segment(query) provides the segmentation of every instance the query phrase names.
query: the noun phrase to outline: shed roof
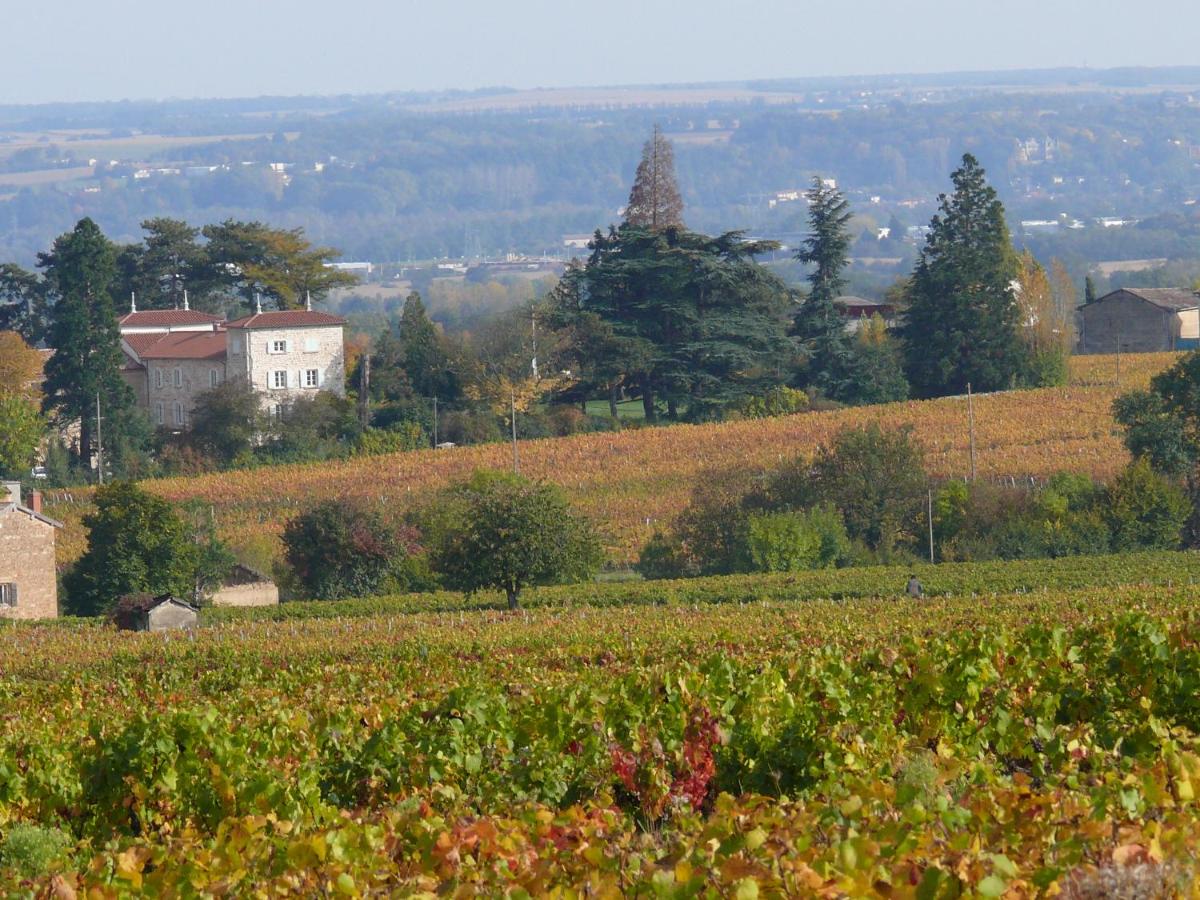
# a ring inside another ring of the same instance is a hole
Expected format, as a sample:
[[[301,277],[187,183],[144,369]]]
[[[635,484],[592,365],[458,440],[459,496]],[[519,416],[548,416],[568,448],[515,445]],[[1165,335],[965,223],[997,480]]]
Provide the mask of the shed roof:
[[[283,328],[311,326],[325,326],[344,325],[347,321],[341,317],[322,312],[307,310],[286,310],[256,313],[227,323],[228,328],[252,329]]]

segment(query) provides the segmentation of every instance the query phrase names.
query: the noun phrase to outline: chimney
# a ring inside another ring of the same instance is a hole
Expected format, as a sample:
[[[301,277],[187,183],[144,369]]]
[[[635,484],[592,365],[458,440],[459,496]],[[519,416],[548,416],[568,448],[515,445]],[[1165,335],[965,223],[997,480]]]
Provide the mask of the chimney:
[[[42,492],[35,490],[30,493],[30,508],[35,514],[42,515]]]

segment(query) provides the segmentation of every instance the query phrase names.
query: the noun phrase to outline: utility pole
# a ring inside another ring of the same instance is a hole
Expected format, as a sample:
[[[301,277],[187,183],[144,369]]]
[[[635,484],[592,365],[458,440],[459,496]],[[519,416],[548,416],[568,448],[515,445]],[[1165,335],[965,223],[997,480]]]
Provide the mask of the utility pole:
[[[432,399],[433,403],[433,446],[435,450],[438,445],[438,399],[435,395]]]
[[[929,557],[931,565],[935,562],[933,521],[932,510],[932,489],[930,488],[928,492],[928,520],[929,542]]]
[[[975,423],[973,409],[973,397],[970,382],[967,387],[969,426],[970,477],[970,481],[974,482],[976,478],[976,454]]]
[[[1121,374],[1121,354],[1120,337],[1118,333],[1116,340],[1116,381],[1119,386]]]
[[[515,406],[515,391],[510,390],[511,429],[512,433],[512,444],[514,473],[519,475],[519,458],[517,438],[516,413]]]
[[[360,424],[364,429],[368,427],[370,419],[369,395],[370,385],[370,353],[363,354],[359,391],[359,408]]]
[[[100,485],[104,484],[102,439],[100,394],[97,391],[96,398],[96,415],[97,421],[96,425],[97,447],[97,469],[98,481]]]

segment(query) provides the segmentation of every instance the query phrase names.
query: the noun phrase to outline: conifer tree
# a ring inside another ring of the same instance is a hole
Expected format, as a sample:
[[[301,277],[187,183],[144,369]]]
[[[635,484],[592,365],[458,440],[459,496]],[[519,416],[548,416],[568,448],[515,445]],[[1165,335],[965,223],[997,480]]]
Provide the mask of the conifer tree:
[[[57,238],[50,252],[39,255],[39,265],[45,269],[45,278],[56,298],[48,339],[55,352],[45,366],[43,409],[61,423],[80,421],[79,457],[86,465],[95,451],[97,399],[104,418],[133,405],[132,392],[119,375],[122,358],[119,328],[110,289],[116,275],[114,247],[90,218],[84,218],[69,232]]]
[[[987,184],[983,168],[973,156],[965,154],[960,168],[951,175],[955,193],[939,197],[940,212],[932,219],[930,233],[918,261],[908,293],[910,303],[904,330],[906,372],[916,395],[928,397],[965,392],[968,383],[978,392],[1010,388],[1027,368],[1027,351],[1019,335],[1019,311],[1012,289],[1019,270],[1001,205],[994,189]]]
[[[803,380],[806,387],[815,387],[828,396],[837,396],[840,384],[850,377],[852,347],[834,301],[842,293],[845,283],[843,273],[848,263],[852,239],[848,227],[852,217],[846,197],[834,187],[828,186],[818,175],[808,193],[810,233],[795,258],[813,267],[809,274],[810,290],[794,319],[792,333],[800,338],[807,361],[807,368]]]
[[[625,221],[628,225],[654,230],[683,226],[682,212],[683,204],[675,177],[673,147],[656,125],[651,139],[645,143],[625,213]]]

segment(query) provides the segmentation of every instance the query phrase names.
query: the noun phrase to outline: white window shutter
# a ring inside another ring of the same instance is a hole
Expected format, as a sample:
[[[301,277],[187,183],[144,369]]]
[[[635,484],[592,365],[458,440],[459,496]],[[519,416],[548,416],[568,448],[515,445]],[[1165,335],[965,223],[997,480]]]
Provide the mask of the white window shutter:
[[[323,370],[317,369],[317,381],[318,387],[323,386],[324,379],[323,374]]]

